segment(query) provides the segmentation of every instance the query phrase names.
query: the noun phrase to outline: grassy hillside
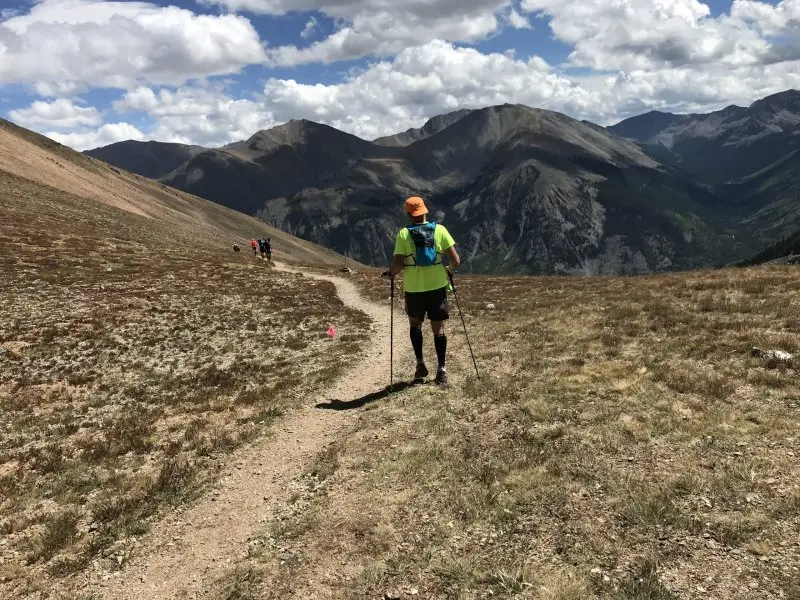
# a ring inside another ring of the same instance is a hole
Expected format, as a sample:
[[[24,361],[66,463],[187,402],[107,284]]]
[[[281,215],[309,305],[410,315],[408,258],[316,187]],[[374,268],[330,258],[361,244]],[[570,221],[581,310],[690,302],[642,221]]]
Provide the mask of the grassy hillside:
[[[86,573],[102,558],[121,566],[137,541],[167,509],[196,496],[217,474],[231,450],[262,436],[313,388],[329,384],[360,349],[367,317],[343,305],[331,286],[271,269],[248,251],[233,253],[232,240],[259,234],[271,235],[277,261],[340,264],[341,257],[311,244],[293,239],[243,215],[106,166],[4,123],[0,135],[0,469],[0,598],[60,598],[56,582],[77,573]],[[329,344],[325,331],[331,322],[341,330],[337,345]]]
[[[254,556],[235,565],[212,598],[307,597],[435,599],[530,598],[553,600],[744,600],[800,597],[800,494],[797,437],[800,403],[797,362],[780,363],[750,356],[752,347],[800,352],[800,305],[796,292],[800,279],[797,269],[775,267],[641,278],[471,278],[462,280],[459,292],[483,377],[475,380],[458,321],[451,323],[451,388],[415,386],[388,397],[365,397],[359,427],[310,467],[309,496],[298,498],[294,512],[262,530]],[[387,300],[387,284],[370,277],[363,283],[373,298]]]
[[[186,243],[203,252],[228,252],[235,240],[245,244],[254,237],[265,235],[271,238],[274,258],[279,261],[298,263],[340,265],[343,259],[340,255],[314,244],[300,240],[271,227],[258,220],[209,201],[179,191],[149,179],[122,170],[72,150],[54,141],[0,119],[0,173],[6,178],[18,178],[27,182],[27,196],[35,198],[40,189],[48,188],[75,198],[80,209],[92,222],[92,213],[106,206],[147,219],[137,221],[126,215],[107,213],[107,219],[127,220],[132,228],[151,242],[159,242],[173,247]],[[45,223],[37,224],[37,214],[32,212],[29,226],[43,236],[64,236],[73,222],[67,219],[54,228],[45,228]],[[21,199],[9,188],[0,188],[4,198],[0,209],[11,216],[20,210]],[[97,237],[107,232],[95,227]],[[53,197],[53,207],[60,202],[59,197]],[[109,230],[114,225],[106,221]],[[77,215],[78,222],[84,215]]]

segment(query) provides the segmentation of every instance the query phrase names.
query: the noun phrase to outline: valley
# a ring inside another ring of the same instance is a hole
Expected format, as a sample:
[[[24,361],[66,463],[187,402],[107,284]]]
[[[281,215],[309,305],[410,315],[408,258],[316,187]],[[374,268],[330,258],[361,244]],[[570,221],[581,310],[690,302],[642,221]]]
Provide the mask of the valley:
[[[762,99],[747,108],[731,107],[706,115],[645,114],[605,128],[555,112],[508,104],[435,116],[424,127],[371,142],[311,121],[292,121],[219,149],[180,148],[187,160],[167,160],[157,176],[169,185],[250,214],[282,230],[372,265],[387,265],[393,244],[392,232],[405,221],[400,207],[404,196],[423,194],[432,208],[432,217],[449,227],[464,250],[466,270],[477,273],[606,275],[639,274],[720,266],[741,261],[792,233],[800,224],[797,141],[800,128],[800,92],[791,90]],[[89,154],[133,171],[153,152],[179,152],[174,146],[151,143],[92,150]]]

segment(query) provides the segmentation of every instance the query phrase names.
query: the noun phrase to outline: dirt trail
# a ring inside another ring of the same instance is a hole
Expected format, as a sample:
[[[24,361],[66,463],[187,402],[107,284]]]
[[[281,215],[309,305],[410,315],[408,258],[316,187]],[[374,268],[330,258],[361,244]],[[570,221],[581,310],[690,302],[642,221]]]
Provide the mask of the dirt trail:
[[[219,484],[197,504],[167,519],[144,538],[136,557],[119,573],[91,587],[105,599],[150,600],[200,597],[236,561],[246,555],[248,539],[288,500],[292,482],[304,472],[304,466],[336,438],[338,433],[354,419],[358,411],[319,410],[313,405],[334,399],[345,401],[357,399],[387,386],[389,325],[389,308],[364,300],[354,284],[344,278],[305,273],[304,275],[333,282],[343,303],[365,312],[373,321],[368,351],[333,387],[322,391],[305,406],[282,419],[276,426],[276,431],[260,444],[248,447],[234,453]],[[405,357],[395,356],[397,366]]]

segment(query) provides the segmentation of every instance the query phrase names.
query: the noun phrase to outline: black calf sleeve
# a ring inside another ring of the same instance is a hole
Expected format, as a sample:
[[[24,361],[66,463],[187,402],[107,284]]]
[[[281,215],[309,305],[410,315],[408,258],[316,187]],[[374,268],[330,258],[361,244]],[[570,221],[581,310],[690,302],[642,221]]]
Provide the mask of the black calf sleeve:
[[[421,327],[410,327],[410,337],[412,345],[417,361],[423,361],[423,335]]]
[[[447,335],[438,335],[434,337],[435,346],[439,367],[445,367],[447,344]]]

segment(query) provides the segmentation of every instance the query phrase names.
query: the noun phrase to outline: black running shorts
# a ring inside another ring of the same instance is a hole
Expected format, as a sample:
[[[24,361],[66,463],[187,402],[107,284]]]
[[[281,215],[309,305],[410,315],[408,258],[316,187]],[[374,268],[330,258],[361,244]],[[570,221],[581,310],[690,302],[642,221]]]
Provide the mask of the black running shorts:
[[[432,321],[445,321],[449,319],[449,310],[447,298],[447,288],[442,288],[437,290],[422,292],[405,292],[406,311],[409,317],[424,320],[426,315]]]

